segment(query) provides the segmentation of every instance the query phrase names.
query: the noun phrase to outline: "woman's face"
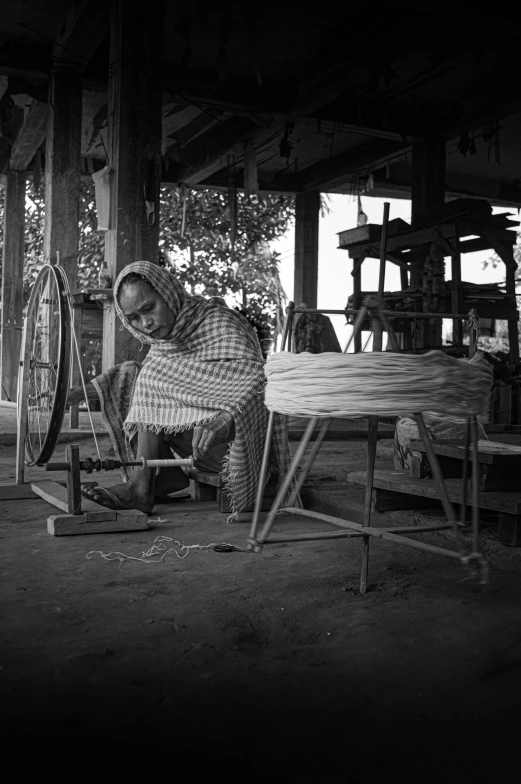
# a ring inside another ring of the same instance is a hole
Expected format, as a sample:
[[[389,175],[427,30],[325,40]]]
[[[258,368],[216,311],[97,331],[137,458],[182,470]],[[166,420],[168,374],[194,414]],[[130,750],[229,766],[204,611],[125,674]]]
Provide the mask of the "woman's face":
[[[148,336],[158,339],[166,338],[170,333],[175,323],[175,316],[168,306],[166,302],[153,288],[144,281],[130,283],[126,285],[123,283],[119,296],[119,306],[132,327]]]

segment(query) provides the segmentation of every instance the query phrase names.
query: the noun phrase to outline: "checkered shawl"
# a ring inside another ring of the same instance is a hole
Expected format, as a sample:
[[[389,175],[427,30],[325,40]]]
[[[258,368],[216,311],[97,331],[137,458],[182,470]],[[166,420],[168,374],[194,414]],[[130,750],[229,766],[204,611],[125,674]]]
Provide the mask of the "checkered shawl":
[[[228,308],[222,299],[216,297],[209,299],[189,295],[170,272],[149,262],[140,261],[129,265],[118,276],[114,288],[114,299],[118,315],[125,327],[138,339],[152,346],[143,363],[124,362],[93,380],[101,400],[103,417],[116,452],[123,459],[133,459],[132,438],[138,431],[149,430],[156,432],[176,433],[212,420],[222,410],[231,411],[235,422],[235,438],[224,461],[222,474],[234,514],[251,508],[255,501],[268,417],[264,402],[264,362],[258,340],[251,325],[241,314]],[[125,277],[132,272],[140,274],[163,297],[176,317],[173,329],[166,339],[157,339],[146,336],[132,327],[119,307],[118,295]],[[281,418],[275,422],[269,472],[284,475],[289,453]]]

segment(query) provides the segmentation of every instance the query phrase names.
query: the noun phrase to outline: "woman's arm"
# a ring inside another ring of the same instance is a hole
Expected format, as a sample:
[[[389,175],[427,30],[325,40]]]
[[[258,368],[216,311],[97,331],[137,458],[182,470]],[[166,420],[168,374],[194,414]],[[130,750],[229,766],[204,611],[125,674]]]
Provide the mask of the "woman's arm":
[[[79,405],[85,398],[85,393],[82,385],[70,389],[67,398],[67,406]],[[94,385],[89,381],[85,386],[88,400],[94,400],[98,399],[98,395]]]
[[[227,441],[232,441],[235,434],[234,420],[232,414],[227,411],[221,411],[217,417],[210,422],[203,425],[197,425],[194,429],[192,442],[193,454],[194,459],[198,459],[204,457],[211,448]]]

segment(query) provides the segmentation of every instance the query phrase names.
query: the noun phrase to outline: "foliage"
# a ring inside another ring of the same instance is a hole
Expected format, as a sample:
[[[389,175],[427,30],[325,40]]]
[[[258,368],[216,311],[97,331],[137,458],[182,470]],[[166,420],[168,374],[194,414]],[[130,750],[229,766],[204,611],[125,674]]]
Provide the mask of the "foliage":
[[[497,320],[495,327],[495,336],[491,337],[480,337],[479,342],[479,348],[494,353],[501,352],[505,354],[509,353],[508,322],[505,320]],[[521,233],[518,233],[516,244],[514,247],[514,257],[518,265],[515,276],[516,278],[516,291],[518,291],[521,283]],[[503,263],[497,254],[494,253],[489,259],[483,262],[483,270],[489,266],[502,269]],[[521,322],[518,322],[518,334],[521,343]],[[517,296],[518,309],[521,309],[521,295]]]
[[[97,287],[98,271],[103,260],[104,250],[104,238],[103,233],[97,231],[97,219],[95,207],[94,186],[91,182],[82,182],[80,193],[80,210],[79,223],[80,231],[78,265],[78,291]],[[43,242],[45,209],[43,193],[35,193],[33,186],[28,184],[26,192],[24,286],[24,300],[27,301],[31,287],[43,263]]]
[[[285,294],[280,283],[278,255],[270,250],[269,243],[285,234],[294,214],[294,201],[292,197],[203,190],[186,190],[172,187],[161,189],[161,226],[160,245],[163,262],[172,266],[180,280],[194,293],[210,296],[230,296],[243,311],[247,313],[260,329],[279,329],[284,317]]]

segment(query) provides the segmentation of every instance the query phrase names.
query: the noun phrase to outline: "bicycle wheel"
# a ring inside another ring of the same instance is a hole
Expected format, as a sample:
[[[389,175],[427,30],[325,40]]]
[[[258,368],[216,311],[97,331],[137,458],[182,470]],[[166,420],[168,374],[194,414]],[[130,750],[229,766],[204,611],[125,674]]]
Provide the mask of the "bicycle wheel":
[[[65,412],[69,380],[70,356],[70,312],[63,270],[46,264],[40,272],[33,286],[28,304],[22,351],[21,386],[24,387],[20,396],[21,405],[26,407],[19,422],[27,422],[25,434],[25,461],[27,465],[43,465],[49,460],[53,453],[62,425]]]

